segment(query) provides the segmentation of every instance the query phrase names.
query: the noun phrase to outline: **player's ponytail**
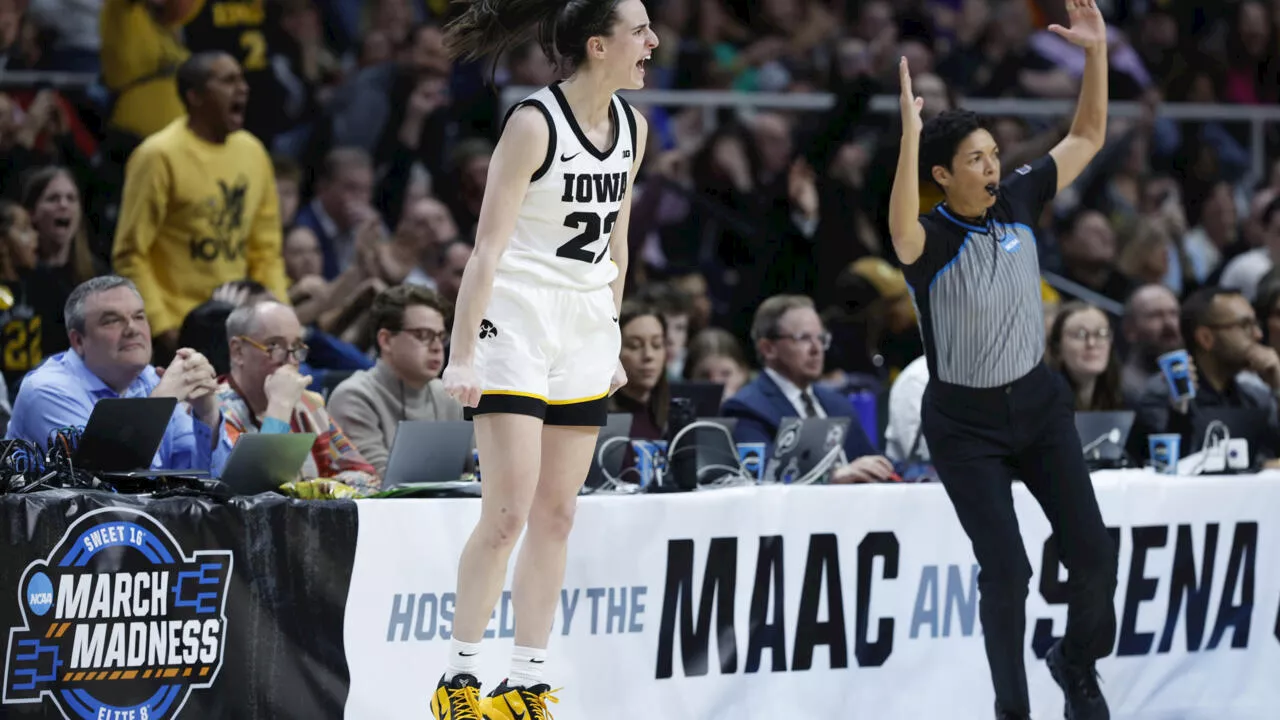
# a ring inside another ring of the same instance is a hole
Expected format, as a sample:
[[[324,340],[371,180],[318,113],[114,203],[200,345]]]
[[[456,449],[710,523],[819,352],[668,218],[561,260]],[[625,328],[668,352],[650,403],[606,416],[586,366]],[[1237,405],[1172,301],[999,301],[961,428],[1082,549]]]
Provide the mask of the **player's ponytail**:
[[[609,36],[616,18],[617,0],[455,0],[467,8],[445,27],[445,44],[452,57],[473,60],[489,57],[495,65],[505,51],[531,38],[536,38],[547,57],[563,71],[576,69],[586,60],[586,41],[593,36]]]

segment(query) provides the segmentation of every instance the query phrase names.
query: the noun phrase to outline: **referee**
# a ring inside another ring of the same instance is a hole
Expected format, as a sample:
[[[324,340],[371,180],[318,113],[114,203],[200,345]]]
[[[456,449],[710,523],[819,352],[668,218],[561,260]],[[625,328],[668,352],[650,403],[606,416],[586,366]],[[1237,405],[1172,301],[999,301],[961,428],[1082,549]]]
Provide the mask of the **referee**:
[[[1069,575],[1070,600],[1065,637],[1050,648],[1045,662],[1065,695],[1067,720],[1106,720],[1110,715],[1097,683],[1095,661],[1111,652],[1116,626],[1113,602],[1117,579],[1116,549],[1103,523],[1075,427],[1072,394],[1066,382],[1042,363],[1045,345],[1034,225],[1056,192],[1073,182],[1104,144],[1107,109],[1106,27],[1093,0],[1066,0],[1070,28],[1052,25],[1048,29],[1085,50],[1086,62],[1078,106],[1069,134],[1045,157],[1018,169],[1001,183],[998,147],[972,113],[952,110],[921,124],[922,99],[913,97],[907,60],[900,61],[903,140],[890,201],[890,227],[894,247],[913,292],[931,378],[922,404],[922,428],[938,472],[979,562],[980,615],[999,719],[1029,719],[1030,712],[1024,656],[1025,604],[1032,571],[1021,540],[1010,489],[1014,478],[1022,480],[1045,512]],[[919,215],[919,172],[924,167],[944,193],[944,201],[927,214]]]

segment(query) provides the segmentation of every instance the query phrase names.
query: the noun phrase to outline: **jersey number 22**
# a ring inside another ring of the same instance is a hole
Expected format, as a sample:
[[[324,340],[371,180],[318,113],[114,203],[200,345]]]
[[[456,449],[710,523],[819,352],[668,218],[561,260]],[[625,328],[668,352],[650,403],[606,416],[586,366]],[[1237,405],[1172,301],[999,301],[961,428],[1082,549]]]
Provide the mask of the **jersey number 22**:
[[[602,235],[610,235],[618,215],[617,211],[611,212],[602,219],[599,214],[592,212],[580,211],[569,214],[565,219],[564,226],[573,229],[581,229],[580,233],[559,247],[556,252],[556,256],[593,264],[599,263],[609,252],[608,242],[598,255],[586,249],[590,245],[598,241]]]

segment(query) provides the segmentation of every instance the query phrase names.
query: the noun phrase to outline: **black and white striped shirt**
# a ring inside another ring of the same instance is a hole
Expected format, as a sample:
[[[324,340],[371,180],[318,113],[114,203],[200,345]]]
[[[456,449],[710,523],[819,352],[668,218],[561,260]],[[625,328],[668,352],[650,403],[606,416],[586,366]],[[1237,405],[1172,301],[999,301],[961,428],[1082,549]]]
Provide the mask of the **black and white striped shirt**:
[[[950,384],[985,389],[1011,383],[1031,371],[1042,359],[1046,344],[1035,233],[1032,228],[1056,192],[1057,168],[1051,156],[1046,155],[1032,164],[1021,167],[1001,183],[997,199],[983,220],[975,221],[957,216],[941,204],[920,219],[926,234],[924,253],[904,271],[919,320],[931,377]]]

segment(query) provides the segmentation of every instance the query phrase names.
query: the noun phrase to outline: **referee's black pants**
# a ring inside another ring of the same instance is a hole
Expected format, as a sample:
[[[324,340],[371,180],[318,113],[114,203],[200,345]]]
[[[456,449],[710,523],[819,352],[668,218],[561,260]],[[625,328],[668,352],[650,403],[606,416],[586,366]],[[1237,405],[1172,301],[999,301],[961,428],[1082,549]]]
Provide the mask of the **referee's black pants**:
[[[1024,657],[1026,620],[1025,605],[1032,571],[1020,534],[1010,491],[1014,479],[1021,479],[1040,505],[1050,522],[1063,563],[1069,571],[1069,608],[1064,640],[1065,656],[1076,663],[1089,663],[1110,653],[1117,628],[1113,601],[1117,580],[1117,550],[1102,520],[1074,422],[1074,397],[1064,378],[1042,365],[1011,384],[988,389],[967,388],[930,379],[922,406],[922,426],[932,460],[979,561],[979,611],[997,703],[1003,711],[1024,716],[1030,713]]]

